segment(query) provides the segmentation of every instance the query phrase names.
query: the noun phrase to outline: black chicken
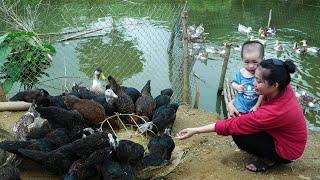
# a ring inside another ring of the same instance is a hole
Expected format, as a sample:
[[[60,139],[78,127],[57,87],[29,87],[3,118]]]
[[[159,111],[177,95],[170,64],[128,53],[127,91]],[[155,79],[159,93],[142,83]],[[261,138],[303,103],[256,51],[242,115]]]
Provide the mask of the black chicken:
[[[151,94],[151,89],[150,82],[152,81],[148,80],[146,84],[141,91],[141,95],[137,100],[135,104],[135,111],[137,115],[142,116],[146,116],[151,119],[153,115],[154,111],[156,107],[156,103]]]
[[[46,90],[42,89],[30,89],[32,90],[22,91],[24,92],[19,92],[11,98],[10,97],[10,101],[18,101],[33,102],[33,100],[35,100],[40,96],[49,95],[49,94]]]
[[[166,129],[164,135],[162,136],[156,136],[151,139],[148,144],[148,146],[149,154],[144,157],[143,160],[143,164],[146,166],[158,166],[164,163],[166,161],[164,160],[169,160],[171,159],[172,151],[174,150],[175,146],[175,144],[170,135],[171,134],[171,130],[170,129]]]
[[[41,139],[26,141],[4,141],[0,142],[0,148],[4,150],[12,153],[19,154],[18,151],[18,149],[26,149],[44,151],[51,151],[59,147],[60,146],[51,140],[46,138],[43,138]]]
[[[71,111],[63,109],[58,107],[51,106],[49,107],[36,107],[36,111],[40,113],[41,117],[47,120],[52,128],[62,128],[73,129],[77,127],[84,129],[84,120],[81,114],[75,111]]]
[[[123,114],[130,114],[134,112],[134,104],[131,98],[125,93],[112,76],[108,76],[108,80],[110,84],[110,87],[118,97],[115,101],[116,108],[116,112]]]

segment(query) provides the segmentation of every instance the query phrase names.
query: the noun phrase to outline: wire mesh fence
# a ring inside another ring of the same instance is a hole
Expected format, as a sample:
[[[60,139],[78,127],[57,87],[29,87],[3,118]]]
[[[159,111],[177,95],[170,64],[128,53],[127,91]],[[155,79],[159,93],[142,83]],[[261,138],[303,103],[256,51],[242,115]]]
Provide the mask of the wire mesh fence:
[[[12,90],[6,95],[10,97],[19,91],[34,86],[45,89],[52,94],[60,94],[71,87],[74,81],[88,87],[91,87],[94,70],[101,66],[105,75],[112,75],[121,84],[141,89],[147,81],[151,80],[152,93],[155,97],[163,89],[170,87],[174,89],[173,101],[182,102],[182,54],[181,13],[184,3],[173,3],[164,2],[142,3],[127,1],[118,1],[104,2],[94,1],[90,3],[85,1],[65,3],[59,2],[25,2],[13,3],[2,1],[8,7],[14,6],[11,13],[2,11],[6,20],[2,32],[18,29],[23,31],[27,30],[33,32],[28,38],[31,47],[20,47],[26,54],[17,53],[15,48],[11,49],[10,53],[16,53],[14,57],[22,59],[9,65],[16,68],[10,68],[11,76],[6,72],[2,72],[3,80],[11,78],[14,84],[5,83],[5,89],[12,85]],[[43,44],[47,43],[53,46],[51,51],[51,47],[42,46],[47,49],[32,50],[38,43]],[[10,23],[6,21],[16,18],[17,22]],[[25,13],[29,9],[28,14],[33,14],[32,18]]]

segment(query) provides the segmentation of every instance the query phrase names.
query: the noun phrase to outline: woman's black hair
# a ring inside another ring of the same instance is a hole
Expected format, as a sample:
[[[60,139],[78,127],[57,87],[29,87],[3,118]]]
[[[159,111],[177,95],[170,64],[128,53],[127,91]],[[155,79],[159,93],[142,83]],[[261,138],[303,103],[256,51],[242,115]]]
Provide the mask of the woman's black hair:
[[[261,42],[254,40],[253,41],[249,40],[249,41],[244,42],[241,49],[241,57],[243,60],[243,53],[244,49],[248,46],[248,47],[252,45],[253,46],[257,46],[255,47],[259,48],[260,52],[260,56],[262,60],[264,56],[264,46]]]
[[[296,67],[292,60],[289,59],[285,61],[280,61],[282,60],[272,58],[272,59],[263,60],[260,64],[259,66],[269,71],[262,73],[262,78],[267,81],[270,86],[276,83],[278,83],[279,87],[278,86],[279,91],[283,91],[286,86],[290,83],[291,79],[290,74],[294,73],[296,71]]]

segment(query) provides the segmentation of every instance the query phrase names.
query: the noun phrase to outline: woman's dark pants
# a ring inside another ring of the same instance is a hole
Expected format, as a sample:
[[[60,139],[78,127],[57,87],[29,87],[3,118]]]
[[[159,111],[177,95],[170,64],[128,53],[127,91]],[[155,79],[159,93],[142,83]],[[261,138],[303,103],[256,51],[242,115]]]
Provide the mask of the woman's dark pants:
[[[287,160],[282,158],[276,153],[275,146],[272,136],[265,132],[259,132],[259,133],[247,135],[233,135],[232,137],[235,143],[240,149],[256,156],[260,158],[269,160],[270,161],[284,164],[292,162],[293,161]]]

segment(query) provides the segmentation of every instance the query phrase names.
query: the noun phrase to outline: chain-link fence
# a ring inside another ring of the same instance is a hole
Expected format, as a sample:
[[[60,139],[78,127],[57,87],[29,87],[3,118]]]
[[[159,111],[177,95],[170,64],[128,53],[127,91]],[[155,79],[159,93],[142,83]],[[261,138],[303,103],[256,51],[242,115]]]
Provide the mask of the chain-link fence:
[[[183,86],[182,79],[183,69],[182,65],[183,49],[182,42],[183,38],[181,26],[181,14],[184,4],[179,2],[152,2],[142,3],[127,1],[120,1],[102,2],[98,1],[50,2],[39,1],[12,3],[8,1],[1,1],[9,7],[14,6],[12,14],[2,10],[3,15],[6,19],[3,23],[3,33],[16,28],[25,31],[31,31],[35,33],[27,37],[28,47],[16,47],[11,53],[17,53],[12,56],[21,60],[15,60],[16,66],[12,69],[14,65],[8,64],[9,72],[1,73],[4,78],[11,78],[14,82],[12,89],[7,95],[9,97],[35,84],[36,87],[45,89],[51,94],[60,94],[71,87],[74,81],[84,86],[91,87],[94,70],[98,67],[102,67],[104,74],[113,76],[121,84],[134,87],[140,90],[149,79],[151,80],[152,93],[155,97],[162,89],[172,87],[174,91],[173,100],[181,103]],[[42,46],[32,52],[31,48],[38,42],[52,44],[55,51],[46,46]],[[7,23],[15,18],[18,22]],[[23,52],[14,52],[17,48]],[[17,16],[11,17],[14,12]],[[12,78],[14,75],[20,78]]]

